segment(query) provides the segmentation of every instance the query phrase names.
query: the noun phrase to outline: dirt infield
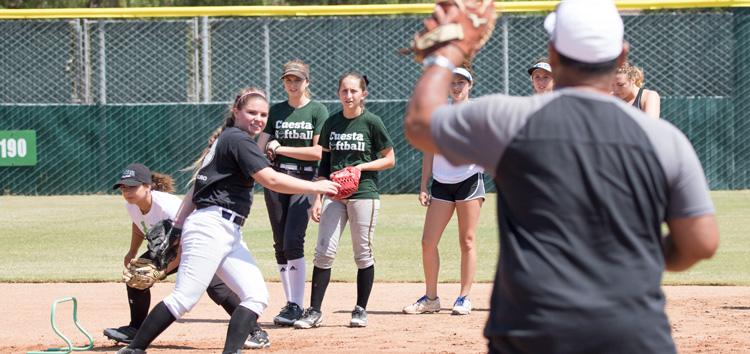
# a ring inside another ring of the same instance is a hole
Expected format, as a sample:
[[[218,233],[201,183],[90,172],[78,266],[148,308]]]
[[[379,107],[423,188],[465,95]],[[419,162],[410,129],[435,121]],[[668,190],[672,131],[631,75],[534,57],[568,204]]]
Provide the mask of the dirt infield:
[[[457,293],[459,284],[441,284],[439,290],[444,300],[442,313],[432,315],[402,315],[400,308],[423,293],[422,284],[376,283],[369,307],[369,327],[360,329],[346,328],[355,297],[356,286],[346,283],[331,283],[323,308],[325,318],[322,328],[303,330],[273,327],[272,318],[283,304],[283,293],[278,283],[270,283],[271,301],[268,311],[261,317],[261,323],[269,331],[272,347],[258,352],[362,353],[383,352],[418,353],[485,353],[486,343],[481,334],[488,312],[491,284],[475,284],[472,297],[475,310],[470,316],[451,316],[448,309]],[[2,299],[0,303],[0,353],[23,353],[62,345],[63,341],[53,333],[50,323],[50,305],[55,299],[70,296],[78,298],[78,321],[95,338],[94,352],[113,352],[120,348],[101,335],[103,328],[127,324],[128,316],[124,285],[115,283],[77,284],[57,283],[53,284],[0,284]],[[664,288],[668,298],[668,311],[678,349],[682,353],[750,353],[750,336],[748,330],[750,319],[750,287],[708,287],[687,286]],[[229,316],[204,296],[198,306],[182,320],[165,331],[149,349],[148,353],[219,353],[223,345]],[[71,303],[64,303],[58,306],[56,317],[59,329],[78,345],[86,339],[73,327]],[[157,284],[152,293],[153,305],[168,293],[173,284]]]

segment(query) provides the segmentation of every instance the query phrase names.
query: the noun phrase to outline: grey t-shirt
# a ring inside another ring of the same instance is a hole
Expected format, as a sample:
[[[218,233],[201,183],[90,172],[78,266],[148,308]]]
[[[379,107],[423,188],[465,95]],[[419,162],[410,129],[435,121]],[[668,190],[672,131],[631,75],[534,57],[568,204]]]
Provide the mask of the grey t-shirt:
[[[689,141],[679,130],[666,121],[653,118],[613,97],[576,89],[562,89],[552,93],[528,97],[488,96],[467,104],[441,107],[433,115],[432,134],[441,154],[454,164],[477,163],[493,176],[498,190],[498,219],[501,235],[501,252],[485,335],[512,338],[532,352],[589,352],[593,336],[607,347],[624,340],[635,343],[640,352],[670,353],[675,351],[664,309],[664,298],[660,285],[664,264],[661,242],[661,223],[668,219],[712,214],[713,209],[701,165]]]

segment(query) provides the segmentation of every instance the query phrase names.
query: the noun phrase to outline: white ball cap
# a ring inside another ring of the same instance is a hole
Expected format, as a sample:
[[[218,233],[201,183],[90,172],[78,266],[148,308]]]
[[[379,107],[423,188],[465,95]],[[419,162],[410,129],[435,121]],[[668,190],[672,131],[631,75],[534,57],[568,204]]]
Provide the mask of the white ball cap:
[[[578,61],[592,64],[610,61],[618,57],[623,49],[623,43],[624,29],[623,22],[613,0],[563,0],[558,5],[555,11],[549,14],[545,20],[544,25],[557,52],[565,56]]]
[[[470,83],[473,82],[473,78],[469,71],[467,69],[460,67],[453,69],[453,74],[461,75],[462,76],[467,79]]]

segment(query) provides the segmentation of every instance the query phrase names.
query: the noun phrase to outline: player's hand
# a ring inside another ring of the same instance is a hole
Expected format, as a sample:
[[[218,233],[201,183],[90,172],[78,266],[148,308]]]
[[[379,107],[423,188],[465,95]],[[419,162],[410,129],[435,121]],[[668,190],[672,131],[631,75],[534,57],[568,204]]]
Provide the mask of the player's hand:
[[[124,256],[124,266],[127,268],[133,258],[135,258],[135,256],[136,252],[130,251]]]
[[[320,194],[324,194],[330,196],[336,195],[338,193],[340,186],[338,183],[331,181],[327,179],[323,179],[313,182],[315,185],[315,193]]]
[[[266,150],[265,152],[267,156],[270,161],[274,161],[277,157],[276,153],[276,149],[280,146],[281,146],[279,142],[276,140],[270,140],[266,145]]]
[[[419,195],[419,199],[420,205],[425,206],[425,207],[430,205],[431,199],[431,197],[429,193],[425,191],[420,191]]]
[[[313,196],[313,201],[311,206],[308,210],[309,215],[312,220],[316,223],[320,221],[321,214],[322,210],[322,198],[318,195]]]

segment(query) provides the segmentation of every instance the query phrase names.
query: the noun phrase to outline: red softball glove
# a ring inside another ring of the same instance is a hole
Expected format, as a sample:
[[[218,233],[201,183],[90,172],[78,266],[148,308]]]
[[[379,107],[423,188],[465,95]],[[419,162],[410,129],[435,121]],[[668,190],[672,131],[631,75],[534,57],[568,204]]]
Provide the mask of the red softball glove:
[[[357,167],[349,166],[330,174],[330,180],[339,184],[340,186],[337,194],[331,197],[332,199],[337,200],[346,199],[358,190],[361,172]]]

